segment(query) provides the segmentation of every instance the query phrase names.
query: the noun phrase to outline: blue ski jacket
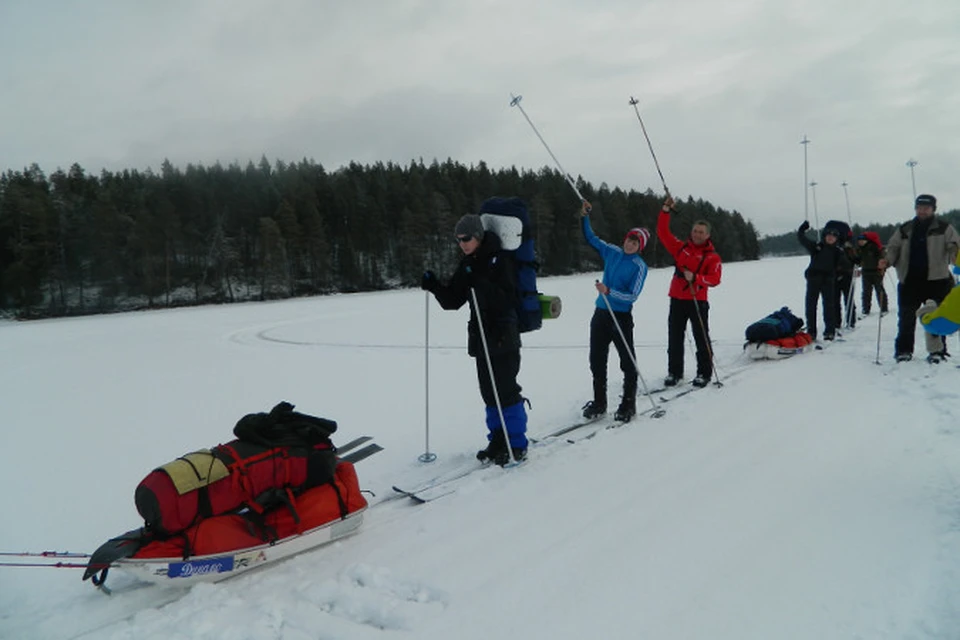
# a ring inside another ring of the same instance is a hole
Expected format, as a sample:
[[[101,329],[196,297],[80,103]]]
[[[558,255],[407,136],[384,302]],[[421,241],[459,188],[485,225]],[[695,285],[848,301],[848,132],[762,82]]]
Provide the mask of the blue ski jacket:
[[[604,263],[602,283],[611,289],[607,297],[613,312],[631,312],[632,306],[642,291],[648,271],[648,266],[638,253],[630,255],[626,254],[621,247],[601,240],[593,231],[589,221],[589,216],[582,216],[582,229],[587,242],[598,251]],[[595,303],[598,308],[606,309],[602,294],[598,296]]]

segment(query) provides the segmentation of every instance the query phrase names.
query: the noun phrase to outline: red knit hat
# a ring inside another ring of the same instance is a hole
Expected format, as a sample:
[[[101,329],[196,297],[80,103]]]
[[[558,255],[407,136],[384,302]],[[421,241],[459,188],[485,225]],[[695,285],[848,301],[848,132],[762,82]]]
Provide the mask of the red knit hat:
[[[639,251],[643,251],[650,237],[650,233],[646,228],[638,227],[629,230],[625,236],[624,240],[631,238],[637,240],[639,243]]]

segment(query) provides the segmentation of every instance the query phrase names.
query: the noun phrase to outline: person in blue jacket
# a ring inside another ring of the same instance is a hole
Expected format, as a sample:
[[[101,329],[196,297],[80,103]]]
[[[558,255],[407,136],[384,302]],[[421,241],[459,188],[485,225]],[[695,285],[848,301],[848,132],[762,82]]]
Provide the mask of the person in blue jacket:
[[[630,420],[635,414],[638,376],[634,363],[633,321],[632,308],[643,288],[648,271],[647,265],[640,255],[650,237],[649,230],[639,227],[630,229],[626,234],[621,247],[599,239],[592,230],[589,217],[592,205],[584,200],[581,212],[581,225],[586,240],[600,255],[604,264],[602,281],[595,283],[598,294],[590,327],[590,348],[589,359],[593,382],[593,400],[586,403],[583,409],[583,416],[588,419],[597,417],[607,412],[607,365],[610,343],[614,344],[620,359],[620,367],[623,374],[623,393],[621,403],[615,414],[616,419],[622,421]]]

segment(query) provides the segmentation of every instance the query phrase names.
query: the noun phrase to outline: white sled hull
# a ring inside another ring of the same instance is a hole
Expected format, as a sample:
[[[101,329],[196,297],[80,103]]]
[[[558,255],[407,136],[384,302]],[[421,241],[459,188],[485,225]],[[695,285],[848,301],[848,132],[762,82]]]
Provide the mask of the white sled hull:
[[[220,554],[193,557],[187,560],[180,558],[128,558],[116,561],[113,566],[141,580],[157,584],[176,585],[188,585],[200,582],[215,582],[227,579],[319,547],[355,533],[362,524],[364,508],[350,514],[344,519],[331,522],[297,535],[273,543]]]

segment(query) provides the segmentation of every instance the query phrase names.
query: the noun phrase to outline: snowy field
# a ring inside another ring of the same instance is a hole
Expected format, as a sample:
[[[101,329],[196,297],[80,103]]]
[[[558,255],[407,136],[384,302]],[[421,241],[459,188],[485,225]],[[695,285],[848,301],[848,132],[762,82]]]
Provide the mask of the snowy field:
[[[337,443],[368,433],[386,450],[357,465],[362,486],[375,494],[360,534],[244,577],[185,589],[141,587],[114,571],[115,594],[108,597],[80,580],[79,569],[0,568],[0,639],[336,639],[625,638],[731,640],[960,638],[960,371],[952,364],[892,363],[895,312],[882,320],[881,365],[876,365],[877,313],[830,348],[778,362],[748,362],[741,350],[744,327],[785,304],[802,316],[804,257],[726,265],[723,284],[711,293],[711,323],[722,388],[711,387],[664,405],[665,418],[643,418],[574,445],[561,440],[533,448],[528,462],[512,470],[488,469],[471,476],[455,494],[421,506],[392,497],[391,484],[410,485],[466,462],[484,443],[483,413],[472,361],[465,355],[466,311],[446,312],[414,290],[0,325],[0,393],[4,422],[0,462],[0,551],[92,551],[106,539],[140,525],[132,491],[150,470],[190,450],[228,441],[238,418],[288,399],[302,411],[338,420]],[[575,420],[590,391],[587,343],[596,274],[541,280],[541,291],[563,297],[563,316],[526,337],[520,381],[532,404],[530,431],[534,436]],[[635,312],[638,361],[647,385],[659,387],[665,372],[668,269],[652,270]],[[420,465],[427,422],[436,463]],[[612,355],[610,404],[616,404],[621,373]],[[429,414],[426,410],[425,343],[429,318]],[[689,342],[686,377],[696,373]]]

